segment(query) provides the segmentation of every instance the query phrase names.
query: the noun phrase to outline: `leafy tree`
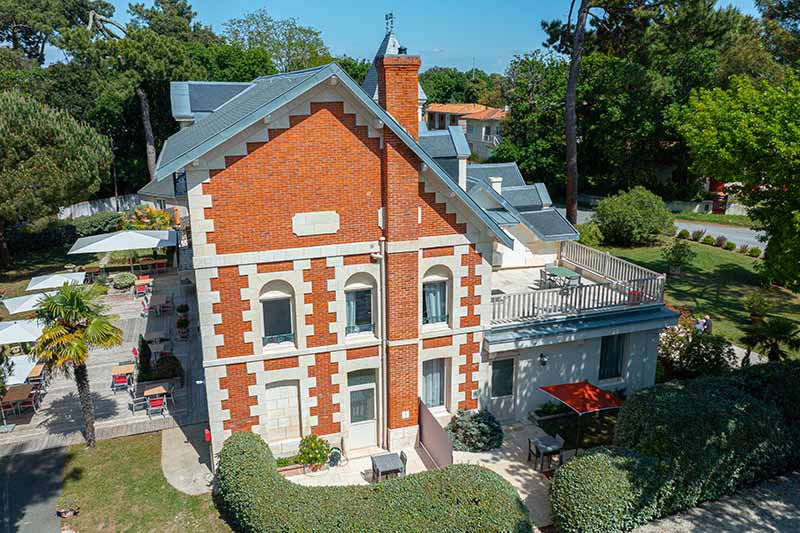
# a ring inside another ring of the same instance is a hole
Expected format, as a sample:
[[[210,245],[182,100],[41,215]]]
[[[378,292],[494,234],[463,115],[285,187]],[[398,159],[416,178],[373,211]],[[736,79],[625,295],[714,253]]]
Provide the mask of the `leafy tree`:
[[[790,350],[800,350],[800,324],[792,320],[782,317],[769,317],[764,320],[744,327],[745,334],[741,341],[748,347],[746,359],[749,359],[750,353],[754,349],[767,356],[769,362],[776,362],[790,357]]]
[[[769,238],[761,269],[769,281],[776,281],[796,290],[800,288],[800,182],[797,178],[799,170],[800,134],[797,118],[800,107],[800,82],[791,75],[784,83],[774,84],[765,82],[757,83],[742,77],[733,78],[729,90],[718,89],[702,90],[694,94],[687,105],[673,114],[673,120],[686,142],[693,158],[693,168],[698,174],[716,178],[728,183],[742,183],[736,194],[748,208],[749,216],[763,227]]]
[[[213,32],[210,27],[195,21],[197,14],[186,0],[155,0],[151,9],[140,3],[130,4],[129,8],[132,18],[129,26],[133,29],[140,29],[147,28],[160,35],[176,38],[181,41],[196,42],[206,45],[221,44],[223,40]]]
[[[229,42],[245,48],[260,47],[267,51],[277,69],[281,72],[305,69],[329,63],[333,59],[321,36],[321,32],[311,27],[303,26],[294,18],[278,20],[271,18],[266,9],[262,8],[239,17],[231,19],[224,24],[224,33]]]
[[[781,63],[789,65],[796,65],[800,59],[800,3],[796,0],[754,0],[762,16],[766,45]]]
[[[93,407],[87,365],[90,350],[96,348],[110,348],[120,344],[122,340],[122,331],[111,323],[113,317],[107,315],[105,306],[99,302],[100,286],[96,285],[65,285],[54,294],[44,297],[36,316],[45,324],[42,333],[32,351],[32,355],[45,363],[49,369],[73,376],[76,382],[80,403],[85,425],[85,439],[89,447],[94,447],[96,443]]]
[[[189,45],[189,53],[193,62],[207,72],[207,79],[212,81],[233,82],[249,82],[258,77],[278,73],[269,54],[264,48],[256,47],[246,49],[234,44],[224,44],[206,45],[193,43]]]
[[[336,62],[358,84],[362,84],[371,65],[370,61],[366,59],[357,59],[346,55],[342,55],[334,59]]]
[[[428,98],[428,103],[480,103],[497,107],[503,107],[503,76],[499,74],[488,75],[484,71],[474,68],[463,72],[451,67],[433,67],[420,74],[419,80]]]
[[[168,229],[173,225],[168,212],[145,205],[139,205],[134,209],[125,213],[119,220],[119,230],[164,230]]]
[[[665,248],[662,253],[665,260],[671,268],[679,270],[690,263],[695,258],[696,254],[685,240],[679,239],[673,239],[671,245]]]
[[[9,225],[56,213],[59,207],[84,199],[97,190],[101,180],[108,170],[112,157],[108,139],[67,113],[41,104],[31,98],[13,91],[0,93],[0,155],[0,262],[7,266],[10,258],[3,231]]]
[[[596,208],[596,214],[593,219],[600,229],[607,244],[628,246],[651,243],[657,235],[669,231],[672,226],[673,218],[661,198],[640,186],[638,186],[627,192],[621,192],[616,195],[603,199]]]
[[[49,44],[54,44],[62,30],[75,25],[86,25],[91,10],[110,16],[113,12],[113,5],[103,0],[52,0],[42,1],[20,0],[3,0],[0,4],[0,42],[14,50],[19,50],[28,58],[43,64],[45,60],[45,47]]]

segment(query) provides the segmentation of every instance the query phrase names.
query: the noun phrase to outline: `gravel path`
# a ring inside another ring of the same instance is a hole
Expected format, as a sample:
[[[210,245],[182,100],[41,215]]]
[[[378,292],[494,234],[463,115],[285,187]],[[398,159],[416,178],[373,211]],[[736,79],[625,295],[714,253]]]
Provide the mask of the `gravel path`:
[[[728,532],[732,533],[755,532],[781,532],[800,531],[800,471],[790,475],[776,479],[742,491],[737,495],[720,500],[706,503],[683,514],[656,521],[635,530],[635,533],[670,533],[678,531],[695,533]]]

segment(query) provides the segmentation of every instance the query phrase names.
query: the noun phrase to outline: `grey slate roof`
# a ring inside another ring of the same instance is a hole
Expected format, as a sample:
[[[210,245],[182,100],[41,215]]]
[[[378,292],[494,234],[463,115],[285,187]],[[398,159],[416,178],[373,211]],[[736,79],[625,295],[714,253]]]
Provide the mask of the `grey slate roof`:
[[[435,160],[439,165],[447,174],[454,182],[458,183],[459,165],[459,160],[455,158],[435,158]],[[425,147],[424,143],[421,143],[424,149]]]
[[[510,226],[515,225],[519,223],[518,217],[511,213],[507,209],[500,207],[502,208],[488,209],[487,212],[489,215],[498,225],[505,226]]]
[[[374,64],[376,59],[389,55],[395,55],[399,54],[400,45],[393,31],[389,31],[385,36],[365,77],[362,88],[367,95],[377,102],[378,96],[378,75]],[[427,101],[427,98],[420,84],[418,84],[418,99],[421,101]]]
[[[541,210],[521,213],[523,219],[524,219],[540,233],[546,235],[552,240],[566,240],[578,237],[577,231],[554,207]]]
[[[502,196],[507,200],[520,212],[536,210],[541,210],[544,206],[542,200],[536,187],[532,186],[520,186],[508,187],[502,186]]]
[[[451,158],[462,157],[467,158],[471,153],[465,137],[462,128],[458,126],[452,126],[447,129],[441,130],[427,130],[424,132],[420,132],[419,142],[432,157],[437,158],[446,157]]]
[[[403,142],[407,145],[418,158],[474,213],[504,245],[513,246],[513,240],[438,164],[399,123],[373,100],[334,62],[317,68],[259,78],[253,82],[252,86],[230,100],[205,119],[177,132],[167,140],[158,159],[155,179],[139,191],[143,194],[158,193],[174,173],[245,129],[319,84],[335,76],[358,99]]]
[[[467,172],[469,176],[485,181],[488,185],[490,177],[503,177],[502,188],[505,189],[508,187],[525,186],[525,182],[516,163],[499,163],[483,164],[471,163],[468,165]]]
[[[200,115],[209,113],[252,85],[251,83],[205,82],[170,82],[170,97],[173,117],[177,120],[189,118],[196,118]]]

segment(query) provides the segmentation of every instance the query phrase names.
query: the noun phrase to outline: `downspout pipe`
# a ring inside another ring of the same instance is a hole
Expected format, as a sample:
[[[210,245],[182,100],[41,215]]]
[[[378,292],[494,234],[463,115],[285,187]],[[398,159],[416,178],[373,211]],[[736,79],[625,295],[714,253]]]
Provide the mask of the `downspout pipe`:
[[[381,306],[380,329],[381,352],[380,355],[381,360],[380,371],[381,386],[382,390],[381,397],[381,445],[384,449],[388,448],[388,396],[387,349],[387,319],[388,315],[387,302],[386,271],[386,238],[382,235],[379,239],[379,257],[372,256],[380,263]]]

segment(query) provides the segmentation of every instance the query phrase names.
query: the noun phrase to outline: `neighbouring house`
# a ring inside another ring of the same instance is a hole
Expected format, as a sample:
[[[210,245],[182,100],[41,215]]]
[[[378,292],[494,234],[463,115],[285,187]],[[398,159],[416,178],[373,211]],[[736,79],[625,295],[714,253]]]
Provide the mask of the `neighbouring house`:
[[[435,131],[420,124],[419,56],[408,55],[388,33],[374,61],[374,74],[359,88],[337,64],[258,78],[248,84],[172,83],[172,110],[184,127],[165,142],[158,159],[156,178],[140,193],[183,205],[189,211],[180,263],[196,286],[209,421],[214,454],[232,432],[251,431],[263,436],[279,456],[294,453],[301,438],[313,432],[349,449],[378,446],[391,450],[414,445],[418,438],[421,403],[442,421],[459,409],[487,408],[504,421],[522,418],[546,399],[538,386],[584,380],[609,388],[630,390],[654,384],[658,331],[677,320],[663,305],[664,276],[575,243],[577,232],[552,206],[543,184],[526,185],[515,164],[468,165],[469,150],[460,127]]]
[[[428,131],[443,130],[453,127],[461,127],[464,131],[467,143],[473,155],[480,160],[485,160],[489,158],[502,139],[500,131],[500,125],[506,114],[505,110],[472,103],[468,104],[456,103],[443,104],[431,103],[425,109],[425,121]]]
[[[491,108],[486,109],[469,114],[463,116],[461,120],[465,123],[465,130],[466,138],[472,152],[477,159],[481,160],[485,160],[489,158],[494,150],[502,141],[501,130],[501,121],[506,117],[506,113],[505,109]]]

